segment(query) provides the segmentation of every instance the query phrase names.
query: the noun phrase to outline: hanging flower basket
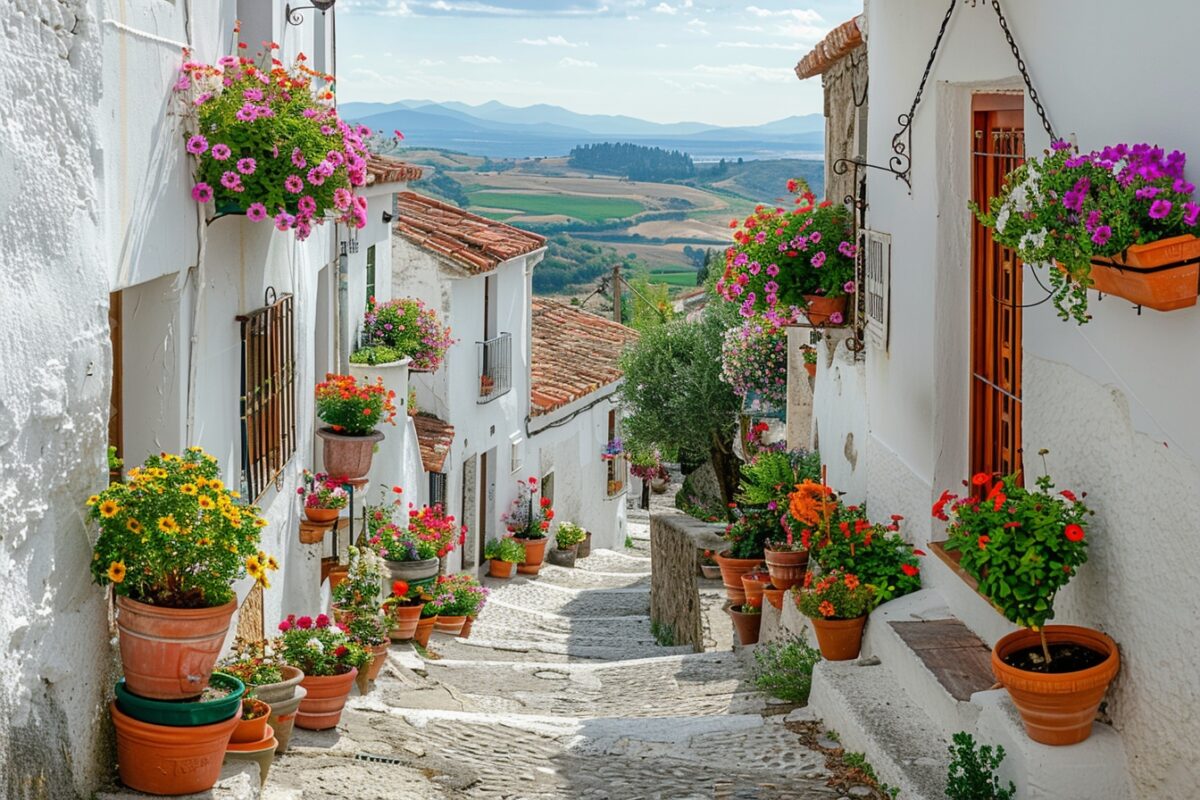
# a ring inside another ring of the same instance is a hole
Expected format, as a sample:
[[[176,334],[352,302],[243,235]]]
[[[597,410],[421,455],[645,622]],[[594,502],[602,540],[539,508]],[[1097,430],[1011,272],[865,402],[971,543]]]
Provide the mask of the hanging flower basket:
[[[1121,254],[1108,258],[1094,257],[1091,262],[1091,288],[1101,293],[1122,297],[1138,305],[1161,311],[1168,311],[1194,306],[1197,301],[1197,290],[1200,285],[1200,239],[1188,234],[1143,245],[1133,245]],[[1060,271],[1066,272],[1066,268],[1060,264]]]

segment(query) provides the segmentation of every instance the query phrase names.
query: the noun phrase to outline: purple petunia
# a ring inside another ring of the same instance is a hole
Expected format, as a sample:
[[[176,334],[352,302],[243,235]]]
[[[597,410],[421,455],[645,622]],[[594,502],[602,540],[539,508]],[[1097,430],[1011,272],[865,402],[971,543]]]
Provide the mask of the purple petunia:
[[[847,281],[843,286],[843,291],[847,294],[853,294],[856,290],[856,286],[854,281]]]
[[[212,147],[211,152],[212,157],[216,160],[221,161],[227,160],[231,155],[231,151],[229,147],[221,142]]]
[[[207,151],[208,147],[207,139],[202,135],[197,134],[192,136],[187,140],[186,147],[187,152],[194,155],[200,155]]]
[[[200,203],[206,203],[212,200],[213,196],[213,191],[210,185],[203,182],[194,185],[191,194],[193,199]]]
[[[821,268],[824,264],[827,257],[825,252],[821,251],[813,256],[810,263],[815,268]]]
[[[1149,217],[1156,220],[1165,218],[1169,215],[1173,207],[1171,201],[1164,199],[1158,199],[1152,203],[1148,213]]]
[[[239,173],[243,175],[252,175],[256,170],[257,164],[255,158],[243,158],[238,160],[236,166]]]
[[[1111,239],[1112,233],[1110,226],[1106,225],[1097,226],[1091,236],[1091,241],[1098,246],[1104,246]]]
[[[286,212],[281,210],[274,218],[275,227],[281,231],[285,231],[292,227],[295,221],[294,217]]]
[[[231,171],[225,171],[220,180],[221,184],[227,189],[237,192],[243,191],[244,188],[241,184],[241,177],[237,172]]]
[[[1195,226],[1200,215],[1200,205],[1189,201],[1184,204],[1184,212],[1183,219],[1186,224],[1190,226]]]
[[[248,219],[253,222],[258,222],[263,220],[268,216],[266,208],[261,202],[255,202],[248,207],[246,214]]]
[[[285,180],[284,184],[285,188],[288,192],[296,194],[302,191],[304,187],[303,181],[298,175],[289,175]]]
[[[842,313],[838,311],[833,311],[829,316],[829,323],[835,325],[839,325],[843,323],[844,317]]]
[[[298,204],[298,208],[304,214],[311,217],[316,212],[316,201],[312,196],[306,195],[299,199]]]

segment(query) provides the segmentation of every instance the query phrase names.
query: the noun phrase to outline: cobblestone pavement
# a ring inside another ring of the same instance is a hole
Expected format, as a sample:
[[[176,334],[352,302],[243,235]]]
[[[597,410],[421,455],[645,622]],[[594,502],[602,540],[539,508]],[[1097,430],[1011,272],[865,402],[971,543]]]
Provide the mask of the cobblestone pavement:
[[[403,645],[394,645],[388,664],[370,695],[352,697],[337,731],[296,733],[291,752],[277,760],[264,796],[267,800],[477,798],[547,799],[551,798],[674,799],[792,798],[837,800],[842,794],[828,786],[824,756],[804,747],[783,721],[788,707],[773,704],[748,685],[745,655],[731,651],[729,623],[722,612],[719,587],[705,589],[711,649],[703,653],[655,644],[648,619],[649,541],[646,512],[630,509],[631,546],[620,551],[595,551],[572,570],[547,565],[536,579],[486,580],[492,591],[491,602],[466,641],[436,633],[424,658]]]

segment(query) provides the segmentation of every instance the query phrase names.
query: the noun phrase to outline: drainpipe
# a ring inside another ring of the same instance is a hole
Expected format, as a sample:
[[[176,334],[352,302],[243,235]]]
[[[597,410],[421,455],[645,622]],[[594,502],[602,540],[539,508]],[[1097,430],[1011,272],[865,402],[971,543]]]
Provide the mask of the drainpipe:
[[[346,374],[349,370],[349,358],[351,346],[351,331],[348,294],[349,272],[348,246],[347,242],[337,242],[338,226],[335,226],[335,242],[338,246],[337,293],[336,325],[337,337],[337,367],[339,373]]]

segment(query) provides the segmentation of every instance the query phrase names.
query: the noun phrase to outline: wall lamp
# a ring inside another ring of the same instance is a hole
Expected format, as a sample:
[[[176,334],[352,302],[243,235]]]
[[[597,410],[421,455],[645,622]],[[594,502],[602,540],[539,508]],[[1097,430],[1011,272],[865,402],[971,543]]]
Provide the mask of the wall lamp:
[[[299,13],[305,10],[314,9],[321,11],[323,14],[331,8],[332,8],[336,0],[312,0],[312,4],[307,6],[303,6],[293,9],[289,4],[285,6],[285,19],[286,23],[297,27],[303,23],[303,16]]]
[[[382,222],[386,225],[395,219],[395,216],[391,213],[386,210],[382,212]]]

